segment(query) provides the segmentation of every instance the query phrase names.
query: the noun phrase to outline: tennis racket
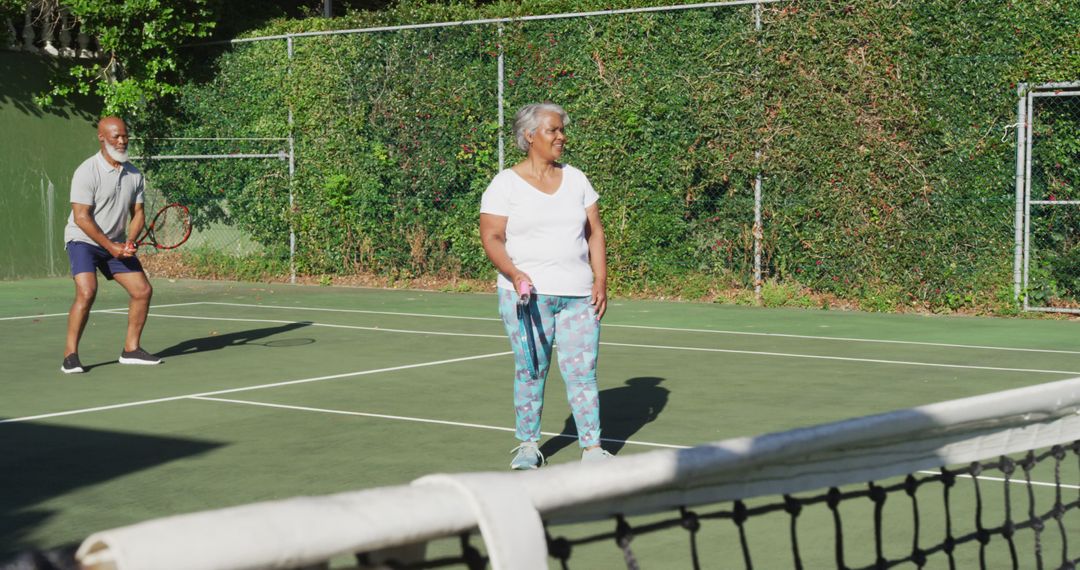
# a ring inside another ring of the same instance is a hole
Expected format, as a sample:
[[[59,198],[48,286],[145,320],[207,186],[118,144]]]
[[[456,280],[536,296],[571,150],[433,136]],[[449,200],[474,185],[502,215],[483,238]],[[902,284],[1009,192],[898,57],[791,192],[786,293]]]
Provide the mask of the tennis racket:
[[[529,283],[523,281],[518,284],[519,299],[517,303],[517,314],[521,334],[524,340],[524,346],[531,380],[537,380],[539,376],[538,369],[538,359],[533,331],[534,327],[530,308],[532,297]]]
[[[165,250],[177,248],[187,240],[191,233],[191,223],[189,209],[180,203],[172,203],[160,209],[146,226],[135,241],[136,245],[140,246],[149,244],[156,248]]]

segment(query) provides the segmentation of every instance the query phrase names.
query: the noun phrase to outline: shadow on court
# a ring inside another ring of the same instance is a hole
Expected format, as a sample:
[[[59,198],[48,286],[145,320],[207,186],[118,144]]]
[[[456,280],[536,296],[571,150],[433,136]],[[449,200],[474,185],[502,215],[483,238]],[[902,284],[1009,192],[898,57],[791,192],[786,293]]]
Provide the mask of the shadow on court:
[[[266,340],[271,337],[300,329],[311,325],[311,321],[301,321],[277,326],[247,330],[186,340],[157,352],[158,356],[163,358],[205,352],[246,345],[250,345],[277,348],[311,344],[316,341],[311,338],[290,338]]]
[[[625,444],[625,442],[646,424],[655,420],[666,405],[671,391],[660,386],[665,378],[653,377],[636,377],[625,380],[625,386],[599,391],[602,447],[613,454],[617,454]],[[577,446],[577,433],[574,419],[572,415],[566,418],[561,434],[548,439],[540,448],[541,453],[546,457],[550,457],[564,448],[572,445]]]
[[[52,543],[40,544],[40,538],[31,536],[34,530],[59,512],[50,504],[52,500],[80,489],[162,465],[176,460],[201,454],[222,446],[222,443],[29,423],[0,424],[0,547],[0,562],[21,549],[57,546]],[[103,529],[86,528],[84,535]],[[84,503],[83,508],[94,509],[96,505]]]

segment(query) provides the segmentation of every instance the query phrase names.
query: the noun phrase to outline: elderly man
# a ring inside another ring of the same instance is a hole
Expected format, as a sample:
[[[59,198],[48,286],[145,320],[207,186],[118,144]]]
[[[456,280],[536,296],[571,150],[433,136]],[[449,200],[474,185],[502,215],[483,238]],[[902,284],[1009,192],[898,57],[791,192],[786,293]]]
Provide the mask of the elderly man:
[[[70,197],[72,211],[65,229],[64,237],[75,287],[75,298],[69,313],[64,359],[61,369],[64,373],[80,373],[84,371],[78,355],[78,346],[96,296],[98,269],[109,280],[116,280],[130,295],[126,336],[119,360],[121,364],[157,365],[162,360],[140,348],[140,339],[147,316],[152,294],[152,288],[136,255],[135,240],[145,222],[143,207],[144,178],[142,174],[128,162],[127,146],[129,139],[125,123],[118,117],[106,117],[99,122],[97,134],[101,150],[82,163],[74,172]]]

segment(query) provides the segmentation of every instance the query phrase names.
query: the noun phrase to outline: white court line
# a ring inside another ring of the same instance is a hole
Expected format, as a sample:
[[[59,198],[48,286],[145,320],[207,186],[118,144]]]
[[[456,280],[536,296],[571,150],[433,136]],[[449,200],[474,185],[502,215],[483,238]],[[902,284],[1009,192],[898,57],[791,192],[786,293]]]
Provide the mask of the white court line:
[[[1069,354],[1080,355],[1080,351],[975,345],[880,339],[869,339],[849,337],[833,337],[827,336],[723,330],[635,325],[604,323],[603,328],[621,328],[676,332],[706,333],[715,334],[820,340],[910,345],[987,350]],[[455,316],[435,314],[323,308],[216,302],[204,302],[204,304],[244,307],[351,313],[395,316],[490,321],[502,321],[498,318]]]
[[[508,432],[515,432],[514,428],[414,417],[371,413],[262,402],[202,396],[194,396],[190,399],[280,409],[320,413],[401,421]],[[601,438],[603,442],[616,443],[675,449],[690,449],[694,446],[667,444],[641,441]],[[986,481],[1006,482],[1023,485],[1027,481],[979,475],[977,479]],[[540,432],[544,436],[576,439],[576,436],[553,432]],[[1054,483],[1031,481],[1032,486],[1056,487]],[[921,470],[919,474],[940,475],[938,471]],[[1080,489],[1080,486],[1061,484],[1061,489]],[[972,475],[958,475],[962,478],[972,478]]]
[[[508,432],[515,432],[514,428],[433,419],[340,410],[291,405],[277,404],[262,402],[200,396],[193,396],[191,399],[265,407],[292,410],[361,417],[377,418],[420,423],[472,428]],[[666,444],[650,442],[601,438],[605,442],[629,444],[656,447],[682,449],[688,449],[692,446]],[[542,435],[577,439],[577,436],[549,432],[541,432]]]
[[[454,363],[504,356],[513,354],[509,351],[501,352],[400,366],[360,371],[278,382],[245,387],[227,389],[146,400],[74,410],[7,419],[0,419],[0,424],[22,422],[131,407],[187,399],[286,386],[336,379],[361,376]]]
[[[59,313],[5,317],[0,317],[0,321],[21,320],[54,317],[67,317],[69,313]],[[121,314],[126,313],[128,307],[120,307],[116,308],[91,310],[91,313],[110,313],[114,314],[120,312]],[[191,302],[187,303],[180,303],[160,305],[153,306],[154,309],[158,308],[173,307],[197,305],[204,304],[203,302]]]
[[[677,350],[780,357],[898,365],[1009,372],[1058,374],[1074,376],[1080,375],[1080,371],[1071,371],[967,365],[848,357],[728,349],[621,343],[600,342],[600,346],[607,346],[667,350]],[[309,325],[313,326],[396,333],[506,339],[505,335],[494,335],[475,333],[451,333],[435,331],[396,329],[315,323]],[[150,314],[154,317],[201,320],[212,320],[282,324],[291,324],[297,321],[208,317]]]
[[[858,362],[912,366],[934,367],[997,371],[1037,373],[1060,374],[1075,376],[1080,375],[1080,371],[1070,371],[998,367],[936,363],[848,357],[812,355],[788,353],[709,348],[664,346],[624,343],[601,342],[601,345],[637,348],[660,348],[674,350],[696,351],[783,357]]]
[[[827,336],[706,329],[615,324],[605,323],[604,328],[621,328],[675,332],[681,332],[802,339],[887,344],[891,344],[984,350],[1064,354],[1080,355],[1080,351],[995,346],[880,339],[869,339],[849,337],[831,337]],[[205,301],[167,305],[155,305],[152,309],[176,306],[209,305],[328,312],[431,318],[498,322],[502,319],[495,318],[444,315],[436,314],[323,308],[216,302]],[[64,316],[68,313],[55,313],[57,314],[0,318],[3,320]],[[99,312],[123,311],[126,309],[110,309]],[[292,321],[260,321],[252,320],[256,322],[272,322],[279,323]]]
[[[1014,484],[1023,485],[1027,483],[1024,480],[1015,478],[1008,479],[981,475],[975,478],[980,480],[1002,482],[1008,482]],[[1032,481],[1031,486],[1037,486],[1056,487],[1056,483],[1052,483],[1037,481]],[[1063,484],[1059,484],[1062,489],[1076,490],[1080,490],[1080,485]],[[921,474],[936,475],[940,475],[940,471],[934,471],[923,470],[916,472]],[[973,476],[966,474],[961,474],[956,477],[971,479]]]
[[[1009,347],[959,344],[879,339],[870,339],[847,337],[837,337],[756,332],[703,329],[677,328],[633,325],[610,325],[606,324],[603,326],[638,329],[665,331],[710,333],[718,334],[754,336],[803,339],[871,343],[911,345],[952,348],[960,348],[986,350],[1051,353],[1080,355],[1080,351]]]

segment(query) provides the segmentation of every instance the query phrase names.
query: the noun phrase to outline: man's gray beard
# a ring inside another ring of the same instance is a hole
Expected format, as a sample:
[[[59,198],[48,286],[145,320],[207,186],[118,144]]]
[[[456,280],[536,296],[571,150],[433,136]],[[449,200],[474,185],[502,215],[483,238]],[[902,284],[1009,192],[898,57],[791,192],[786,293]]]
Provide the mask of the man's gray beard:
[[[129,154],[125,151],[120,151],[115,147],[105,142],[105,148],[108,155],[115,161],[122,164],[128,162],[129,158]]]

